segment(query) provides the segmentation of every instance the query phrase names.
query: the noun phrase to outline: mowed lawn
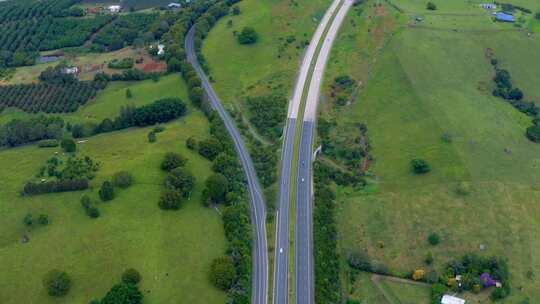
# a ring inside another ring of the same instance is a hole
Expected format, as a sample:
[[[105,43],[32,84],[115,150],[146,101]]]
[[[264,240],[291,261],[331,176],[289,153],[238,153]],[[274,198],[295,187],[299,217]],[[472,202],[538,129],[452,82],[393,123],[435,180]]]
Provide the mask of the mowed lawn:
[[[215,81],[214,86],[218,94],[226,104],[234,103],[237,107],[241,107],[239,98],[243,95],[266,93],[270,91],[281,93],[286,95],[290,94],[294,83],[294,78],[304,50],[299,47],[300,41],[310,40],[315,29],[331,1],[327,0],[244,0],[237,4],[241,10],[241,15],[222,18],[205,39],[203,47],[203,53],[208,62],[210,69],[210,74]],[[255,28],[259,36],[259,41],[252,45],[240,45],[232,32],[239,32],[246,26]],[[288,36],[294,37],[295,41],[285,46],[285,42]],[[232,20],[232,28],[227,25],[228,21]]]
[[[361,59],[368,51],[361,38],[355,39],[351,35],[361,37],[362,28],[354,33],[349,26],[341,34],[329,67],[328,78],[345,73],[365,81],[358,98],[353,104],[336,111],[339,125],[345,126],[360,122],[366,123],[374,160],[370,169],[374,176],[368,188],[361,192],[346,188],[339,191],[338,200],[340,204],[339,220],[341,256],[352,250],[367,250],[372,259],[388,265],[395,273],[403,274],[417,268],[440,270],[446,262],[471,252],[508,258],[513,294],[502,303],[516,303],[528,297],[531,301],[540,298],[537,278],[528,278],[527,272],[538,274],[540,267],[540,206],[540,146],[527,140],[524,133],[531,120],[500,99],[491,96],[493,72],[485,49],[491,48],[502,67],[509,70],[516,85],[524,90],[526,100],[540,101],[537,83],[540,78],[540,63],[536,55],[540,50],[540,39],[536,36],[528,37],[524,31],[458,31],[400,27],[387,34],[387,43],[382,45],[375,58],[365,59],[373,69],[361,69],[362,65],[347,65],[334,54],[348,50],[356,53],[344,60]],[[423,158],[431,164],[433,171],[424,176],[415,176],[409,171],[412,158]],[[472,192],[464,197],[455,193],[456,186],[463,181],[471,183]],[[437,246],[429,246],[426,239],[431,232],[437,232],[443,241]],[[426,267],[423,261],[429,250],[434,254],[434,266]],[[445,132],[451,135],[453,142],[447,143],[440,139]],[[475,19],[480,27],[491,19]],[[532,1],[522,1],[536,11]],[[414,8],[417,1],[403,1]],[[386,6],[387,13],[397,13]],[[332,68],[333,64],[343,68]]]
[[[21,197],[19,193],[25,182],[36,174],[40,166],[59,149],[40,149],[34,146],[28,146],[0,151],[0,214],[2,225],[0,236],[0,282],[1,288],[0,303],[87,303],[94,298],[101,298],[118,281],[125,268],[133,267],[140,271],[143,278],[140,286],[145,296],[145,303],[225,303],[226,295],[211,285],[208,277],[211,260],[225,253],[226,243],[221,219],[217,211],[201,206],[200,197],[204,181],[211,173],[211,163],[185,147],[185,140],[192,135],[202,139],[208,136],[208,123],[203,114],[190,108],[189,115],[165,125],[166,130],[158,134],[156,143],[148,144],[147,135],[151,128],[135,128],[90,137],[87,142],[78,145],[78,155],[87,155],[102,164],[89,191]],[[167,212],[160,210],[157,205],[165,174],[158,168],[165,152],[177,152],[188,158],[187,168],[196,176],[196,187],[192,197],[179,211]],[[131,171],[136,183],[126,190],[117,190],[115,200],[97,205],[102,215],[97,219],[91,219],[85,215],[79,201],[83,193],[87,193],[94,199],[98,199],[99,185],[119,170]],[[143,83],[132,85],[133,102],[139,104],[147,103],[161,97],[181,96],[188,103],[183,85],[176,76],[171,76],[171,85],[160,87],[167,78],[158,83]],[[49,297],[41,283],[43,275],[53,268],[65,270],[72,276],[73,285],[68,295],[60,299]],[[111,91],[114,86],[103,93],[107,100],[100,98],[76,115],[91,115],[95,118],[109,117],[117,111],[124,97]],[[36,218],[41,213],[49,215],[51,223],[47,226],[25,227],[21,219],[29,212]],[[24,244],[21,240],[26,233],[31,241]]]

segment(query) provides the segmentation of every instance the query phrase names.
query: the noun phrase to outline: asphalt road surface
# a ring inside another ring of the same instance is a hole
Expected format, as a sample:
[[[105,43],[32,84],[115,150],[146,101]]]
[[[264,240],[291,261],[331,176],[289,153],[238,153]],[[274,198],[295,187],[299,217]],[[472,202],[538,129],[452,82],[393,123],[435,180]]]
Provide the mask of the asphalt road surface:
[[[292,165],[297,117],[309,70],[322,36],[328,24],[335,12],[341,0],[334,0],[323,17],[317,28],[305,53],[300,68],[294,90],[293,96],[289,103],[288,118],[285,129],[281,160],[280,187],[277,218],[274,266],[273,295],[273,304],[284,304],[288,303],[289,293],[289,285],[290,227],[290,197],[291,191],[290,187],[292,172]]]
[[[251,203],[251,210],[252,226],[254,231],[253,244],[252,301],[253,304],[267,304],[268,278],[268,263],[267,246],[265,222],[266,217],[264,200],[251,158],[239,133],[235,126],[233,121],[223,107],[219,99],[208,81],[206,76],[199,63],[195,54],[193,45],[194,27],[192,27],[186,36],[185,47],[189,63],[193,66],[201,80],[203,88],[213,109],[215,109],[224,122],[225,126],[233,141],[241,164],[247,177]]]
[[[313,155],[312,145],[315,127],[317,108],[324,72],[332,46],[343,21],[354,0],[344,0],[331,24],[319,53],[310,82],[303,118],[299,150],[297,170],[297,184],[295,206],[295,278],[296,304],[314,304],[314,286],[313,237],[312,233],[313,221],[312,217],[313,201],[312,167]]]

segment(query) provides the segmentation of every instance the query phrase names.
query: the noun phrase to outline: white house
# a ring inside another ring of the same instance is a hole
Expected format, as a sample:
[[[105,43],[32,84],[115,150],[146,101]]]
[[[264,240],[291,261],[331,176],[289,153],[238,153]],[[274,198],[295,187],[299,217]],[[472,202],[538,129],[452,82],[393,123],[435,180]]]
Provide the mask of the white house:
[[[162,55],[165,53],[165,45],[161,44],[158,44],[158,50],[157,55],[161,56]]]
[[[79,72],[79,68],[77,67],[68,67],[64,68],[63,72],[66,74],[77,74]]]
[[[441,304],[465,304],[466,301],[463,299],[448,295],[444,295],[441,300]]]
[[[109,12],[114,13],[119,13],[121,9],[121,6],[119,5],[112,5],[108,7]]]
[[[497,5],[493,3],[483,3],[485,4],[480,4],[480,7],[485,8],[483,9],[493,10],[497,9]]]

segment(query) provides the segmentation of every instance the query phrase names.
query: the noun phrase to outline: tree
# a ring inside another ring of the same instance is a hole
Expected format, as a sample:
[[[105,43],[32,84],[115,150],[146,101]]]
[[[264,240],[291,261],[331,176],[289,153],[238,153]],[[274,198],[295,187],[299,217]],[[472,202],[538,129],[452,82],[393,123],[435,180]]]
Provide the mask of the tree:
[[[206,180],[206,186],[209,199],[214,203],[220,203],[225,202],[225,196],[228,191],[228,181],[224,175],[220,174],[215,174],[211,176]]]
[[[214,160],[216,156],[220,154],[223,150],[223,146],[217,139],[213,138],[210,138],[199,142],[199,154],[206,158],[210,160]]]
[[[432,2],[428,2],[426,6],[427,9],[430,10],[437,10],[437,6]]]
[[[425,277],[425,271],[422,269],[418,269],[414,271],[412,275],[412,279],[416,281],[421,280]]]
[[[133,181],[133,177],[132,176],[129,172],[123,171],[119,171],[114,174],[112,178],[112,182],[114,186],[121,188],[126,188],[132,185]]]
[[[234,6],[233,8],[232,6],[232,15],[236,15],[235,16],[240,14],[241,12],[240,8],[238,6]]]
[[[104,201],[109,201],[113,199],[114,197],[114,189],[112,183],[109,181],[104,181],[99,191],[99,195],[101,200]]]
[[[411,166],[414,173],[417,174],[424,174],[430,172],[431,168],[427,162],[425,160],[421,159],[413,159],[411,162]]]
[[[432,233],[428,236],[428,240],[429,244],[430,244],[434,246],[439,244],[440,242],[440,236],[436,233]]]
[[[57,297],[66,295],[68,293],[71,286],[71,280],[67,273],[59,270],[54,269],[50,271],[44,276],[43,280],[43,284],[47,291],[49,295]]]
[[[214,259],[211,265],[211,270],[210,274],[211,282],[217,287],[223,290],[229,290],[234,283],[236,276],[236,270],[233,263],[232,258],[228,256],[225,256]]]
[[[61,141],[61,146],[64,151],[68,153],[72,153],[76,151],[76,145],[74,140],[72,139],[66,138]]]
[[[132,284],[121,283],[113,286],[110,290],[100,302],[102,304],[141,304],[143,300],[143,294],[139,290],[137,286]]]
[[[126,90],[126,97],[127,99],[131,99],[133,96],[131,91],[128,87]]]
[[[181,155],[177,153],[171,152],[167,152],[165,155],[164,159],[161,164],[161,169],[165,171],[170,171],[176,168],[184,166],[187,162],[187,159]]]
[[[131,284],[135,285],[139,283],[141,279],[141,277],[140,273],[136,270],[132,268],[128,268],[130,269],[125,270],[123,274],[122,275],[122,282],[126,283],[127,284]]]
[[[180,207],[182,200],[182,195],[180,192],[173,190],[169,190],[169,189],[162,192],[159,200],[158,205],[162,210],[178,210]]]
[[[183,168],[179,167],[174,169],[169,173],[165,179],[165,185],[168,189],[178,191],[183,197],[187,197],[192,190],[195,184],[195,178],[190,172]]]
[[[49,224],[49,219],[47,215],[45,214],[40,214],[38,218],[38,220],[39,224],[40,224],[44,226]]]
[[[540,143],[540,125],[533,125],[535,126],[528,127],[526,131],[526,135],[528,139],[536,143]]]
[[[250,27],[244,27],[238,36],[238,40],[240,44],[246,45],[249,44],[253,44],[257,42],[259,37],[257,33],[254,28]]]
[[[147,136],[148,140],[149,143],[153,143],[157,141],[156,133],[152,131],[150,131]]]

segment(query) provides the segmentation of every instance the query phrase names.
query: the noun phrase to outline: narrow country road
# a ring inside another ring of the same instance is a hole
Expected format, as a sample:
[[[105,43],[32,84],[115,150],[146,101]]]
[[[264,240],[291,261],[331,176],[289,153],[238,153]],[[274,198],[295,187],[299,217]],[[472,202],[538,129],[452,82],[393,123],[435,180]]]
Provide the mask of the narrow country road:
[[[341,0],[334,0],[321,20],[304,55],[298,74],[292,98],[289,102],[288,115],[284,135],[281,159],[280,184],[276,231],[276,239],[274,265],[273,294],[273,304],[287,304],[289,299],[289,267],[290,245],[290,209],[291,191],[290,186],[292,179],[292,164],[293,160],[297,118],[300,108],[305,85],[316,52],[322,36],[324,33]]]
[[[267,304],[268,280],[268,261],[266,231],[265,221],[266,217],[265,206],[263,197],[253,164],[247,149],[233,121],[223,107],[220,101],[207,79],[207,78],[198,61],[194,49],[194,43],[193,39],[195,31],[193,26],[186,37],[185,46],[188,61],[196,71],[202,83],[203,88],[207,95],[212,107],[219,115],[224,122],[225,126],[233,141],[241,164],[243,168],[247,178],[251,204],[251,212],[252,224],[254,232],[253,245],[252,298],[252,304]]]

